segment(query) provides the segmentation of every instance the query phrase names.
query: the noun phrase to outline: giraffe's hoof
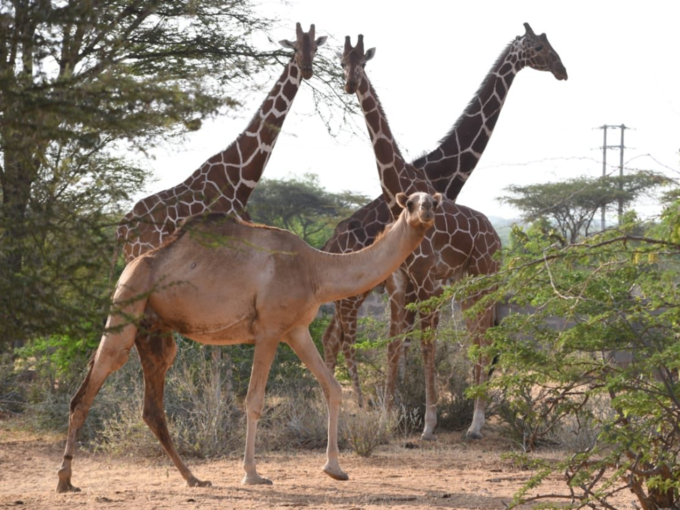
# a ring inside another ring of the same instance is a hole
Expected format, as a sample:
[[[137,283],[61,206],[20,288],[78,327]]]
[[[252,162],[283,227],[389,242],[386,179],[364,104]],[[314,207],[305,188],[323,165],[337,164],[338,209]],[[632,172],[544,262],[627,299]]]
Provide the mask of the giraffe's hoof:
[[[192,487],[212,487],[212,483],[209,481],[202,481],[196,478],[191,478],[193,479],[187,480],[187,486]]]
[[[434,441],[435,439],[435,435],[431,432],[423,432],[422,436],[421,434],[421,439],[425,441]]]
[[[246,474],[241,481],[242,485],[271,485],[274,483],[270,480],[259,476],[260,475],[254,474],[252,475]]]
[[[484,437],[483,436],[480,432],[472,431],[469,430],[466,434],[466,439],[479,440],[480,440]]]
[[[334,469],[324,465],[323,472],[332,478],[339,481],[345,481],[349,480],[349,476],[345,472],[338,468]]]

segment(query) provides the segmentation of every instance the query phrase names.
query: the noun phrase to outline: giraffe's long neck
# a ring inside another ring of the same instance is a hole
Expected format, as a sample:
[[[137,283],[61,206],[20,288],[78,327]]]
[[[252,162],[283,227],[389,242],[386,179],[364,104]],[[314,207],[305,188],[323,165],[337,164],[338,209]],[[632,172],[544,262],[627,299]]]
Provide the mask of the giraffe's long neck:
[[[239,214],[244,210],[250,195],[263,174],[281,130],[283,124],[301,84],[303,72],[292,58],[246,128],[228,148],[213,156],[186,180],[182,185],[194,190],[200,189],[202,193],[201,200],[207,204],[216,204],[226,199],[229,205],[215,206],[218,211],[227,208],[232,212]]]
[[[465,110],[437,149],[413,162],[414,167],[421,168],[435,189],[451,200],[456,200],[463,186],[475,168],[490,139],[510,88],[516,75],[526,64],[522,54],[523,36],[512,41],[499,57]]]
[[[392,214],[395,219],[400,215],[401,209],[396,200],[396,195],[400,192],[408,194],[418,191],[435,192],[428,184],[424,175],[406,163],[393,136],[382,107],[375,91],[368,77],[364,75],[356,92],[364,115],[374,151],[384,197]]]

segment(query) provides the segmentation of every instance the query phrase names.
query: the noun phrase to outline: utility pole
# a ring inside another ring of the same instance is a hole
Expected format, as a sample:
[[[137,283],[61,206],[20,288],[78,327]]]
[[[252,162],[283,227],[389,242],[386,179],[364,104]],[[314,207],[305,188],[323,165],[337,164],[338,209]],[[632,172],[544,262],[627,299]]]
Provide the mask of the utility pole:
[[[604,125],[599,128],[603,130],[603,141],[603,178],[606,177],[607,171],[606,158],[608,149],[620,149],[619,177],[623,177],[624,153],[625,146],[624,143],[624,137],[625,129],[631,129],[623,124],[618,125]],[[620,129],[621,136],[619,145],[607,145],[607,129]],[[618,206],[618,221],[621,222],[623,211],[623,200],[620,196]],[[603,206],[601,210],[601,229],[604,230],[605,226],[605,207]],[[623,184],[622,180],[618,183],[621,190],[622,190]]]

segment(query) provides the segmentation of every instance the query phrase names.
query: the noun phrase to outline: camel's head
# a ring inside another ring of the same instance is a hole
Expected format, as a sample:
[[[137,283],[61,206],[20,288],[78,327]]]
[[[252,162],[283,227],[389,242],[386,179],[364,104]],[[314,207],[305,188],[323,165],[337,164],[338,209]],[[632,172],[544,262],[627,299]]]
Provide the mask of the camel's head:
[[[295,42],[287,40],[281,40],[279,43],[286,48],[293,49],[295,53],[294,58],[296,63],[302,71],[303,78],[309,80],[313,75],[312,63],[318,48],[326,42],[327,37],[323,36],[315,39],[315,25],[311,24],[309,32],[303,32],[301,24],[297,22],[296,27],[296,38]]]
[[[535,34],[528,23],[523,23],[526,30],[523,40],[524,57],[526,61],[526,65],[534,69],[542,71],[550,71],[557,80],[567,80],[568,77],[567,72],[559,56],[549,43],[545,33],[538,36]]]
[[[397,202],[404,210],[401,215],[406,215],[406,220],[411,227],[423,230],[426,230],[433,226],[435,219],[435,213],[440,206],[442,201],[442,197],[440,193],[435,193],[433,196],[422,192],[417,192],[408,196],[403,193],[397,193],[396,198]]]
[[[345,79],[345,91],[350,94],[355,93],[364,76],[364,68],[368,60],[372,59],[375,54],[375,47],[364,52],[363,35],[359,35],[356,46],[352,47],[350,40],[350,36],[346,36],[345,41],[344,49],[342,53],[338,52],[337,53],[344,71]]]

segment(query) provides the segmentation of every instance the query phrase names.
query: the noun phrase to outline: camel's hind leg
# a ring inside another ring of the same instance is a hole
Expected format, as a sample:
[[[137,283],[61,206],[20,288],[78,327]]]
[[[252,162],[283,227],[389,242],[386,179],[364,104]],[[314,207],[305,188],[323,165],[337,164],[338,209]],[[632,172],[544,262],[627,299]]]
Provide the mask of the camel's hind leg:
[[[163,332],[156,331],[149,333],[139,334],[135,342],[143,369],[145,387],[144,400],[143,419],[159,440],[166,452],[190,487],[204,487],[211,486],[211,482],[197,479],[181,459],[174,446],[168,430],[164,409],[164,384],[167,371],[173,363],[177,350],[177,346],[171,332],[167,331]]]
[[[70,406],[69,426],[67,440],[62,464],[58,473],[59,479],[57,493],[80,491],[71,484],[71,476],[72,472],[71,465],[75,449],[77,433],[83,424],[87,416],[94,399],[108,375],[122,367],[128,359],[129,352],[134,342],[136,327],[130,324],[118,333],[107,333],[103,337],[92,361],[86,378],[71,401]]]
[[[135,261],[126,268],[118,283],[114,296],[112,312],[107,319],[106,330],[90,365],[88,373],[81,386],[71,401],[70,408],[68,435],[62,465],[58,471],[59,480],[57,490],[60,493],[79,490],[71,484],[72,470],[71,466],[76,444],[76,437],[87,416],[94,399],[108,376],[123,366],[127,361],[137,333],[137,322],[144,312],[147,302],[146,293],[149,287],[149,274],[147,264],[143,261],[139,262]]]

